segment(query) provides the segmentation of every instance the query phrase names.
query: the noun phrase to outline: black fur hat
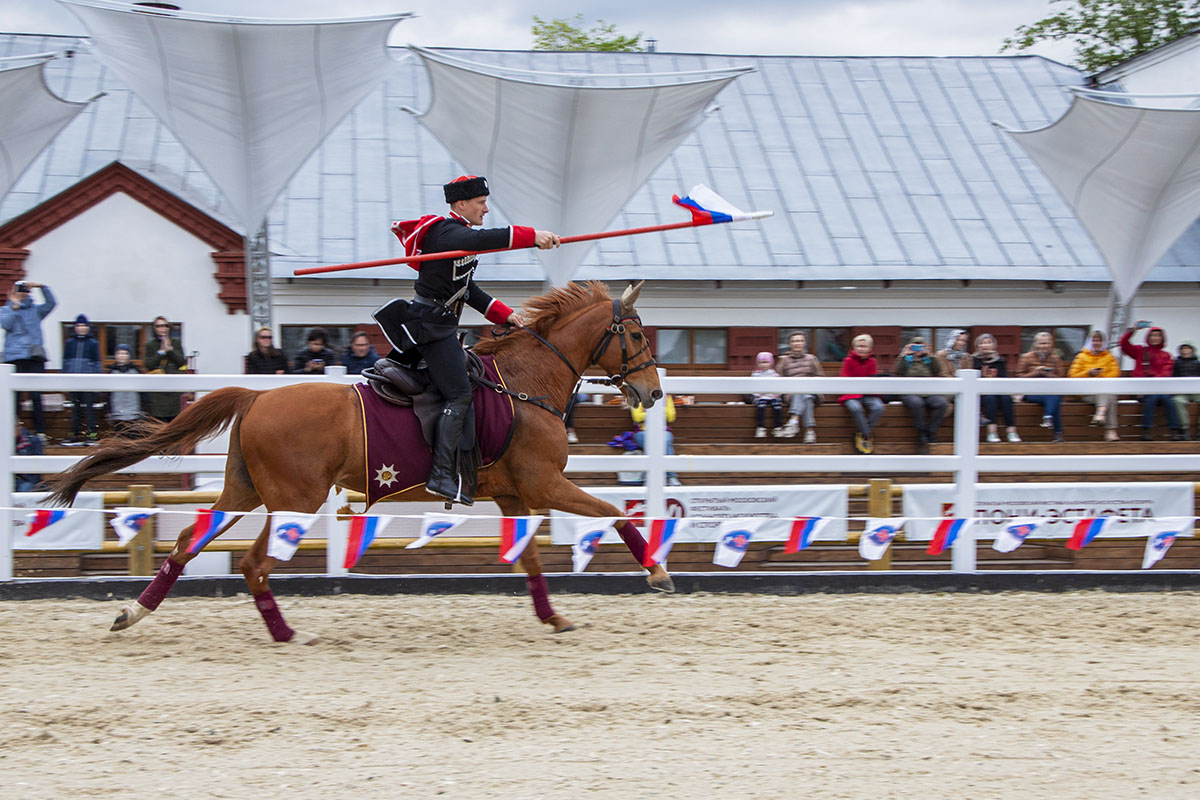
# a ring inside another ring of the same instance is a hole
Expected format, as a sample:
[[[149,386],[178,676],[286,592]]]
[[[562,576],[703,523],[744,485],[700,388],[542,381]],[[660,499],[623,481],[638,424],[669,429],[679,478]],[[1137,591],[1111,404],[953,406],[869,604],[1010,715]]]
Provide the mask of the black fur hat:
[[[449,205],[459,200],[470,199],[481,196],[488,196],[490,192],[486,178],[478,176],[468,176],[459,177],[443,186],[445,199]]]

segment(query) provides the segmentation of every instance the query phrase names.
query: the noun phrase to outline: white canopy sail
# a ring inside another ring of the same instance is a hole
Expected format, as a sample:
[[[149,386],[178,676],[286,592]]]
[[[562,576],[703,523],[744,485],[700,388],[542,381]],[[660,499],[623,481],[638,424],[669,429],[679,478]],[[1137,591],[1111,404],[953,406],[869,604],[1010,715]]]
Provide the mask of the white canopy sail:
[[[54,54],[43,54],[37,56],[0,59],[0,197],[6,194],[37,156],[56,136],[87,104],[68,102],[53,94],[46,85],[42,70],[44,65]],[[19,65],[6,69],[2,69],[9,64]]]
[[[1200,109],[1152,108],[1131,103],[1132,97],[1118,93],[1089,92],[1076,97],[1063,117],[1045,128],[1028,131],[1007,130],[1043,170],[1089,232],[1108,265],[1117,299],[1123,304],[1130,301],[1149,272],[1186,229],[1200,217]]]
[[[432,89],[432,103],[419,119],[467,171],[487,176],[497,204],[511,221],[571,235],[602,231],[660,164],[702,122],[704,110],[728,83],[751,68],[734,68],[704,72],[607,75],[533,72],[479,64],[412,46],[427,67]],[[549,280],[556,285],[566,284],[588,252],[588,246],[572,245],[538,253]]]
[[[382,80],[392,63],[386,49],[386,37],[396,22],[410,14],[327,21],[243,19],[141,8],[108,0],[65,0],[87,29],[96,53],[157,115],[212,178],[230,204],[248,236],[257,231],[280,191],[333,127]]]

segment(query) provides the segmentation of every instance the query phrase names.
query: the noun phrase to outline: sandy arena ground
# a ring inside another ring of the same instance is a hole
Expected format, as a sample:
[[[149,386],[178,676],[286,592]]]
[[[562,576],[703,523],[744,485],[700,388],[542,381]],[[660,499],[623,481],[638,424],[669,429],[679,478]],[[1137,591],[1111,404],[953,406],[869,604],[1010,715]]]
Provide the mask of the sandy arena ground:
[[[535,622],[526,598],[472,596],[280,598],[292,626],[323,635],[310,647],[273,645],[248,598],[167,600],[155,615],[123,634],[106,632],[119,603],[80,600],[12,602],[0,605],[0,796],[7,798],[641,798],[1069,798],[1200,798],[1200,658],[1197,648],[1200,594],[1085,594],[767,596],[557,596],[559,609],[588,628],[553,636]]]

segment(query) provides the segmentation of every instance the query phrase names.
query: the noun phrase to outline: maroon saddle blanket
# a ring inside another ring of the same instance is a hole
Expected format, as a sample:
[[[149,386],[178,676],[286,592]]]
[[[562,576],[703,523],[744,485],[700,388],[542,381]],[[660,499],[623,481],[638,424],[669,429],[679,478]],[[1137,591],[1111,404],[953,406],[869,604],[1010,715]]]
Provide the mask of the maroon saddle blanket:
[[[432,466],[432,453],[423,436],[420,422],[412,408],[394,405],[385,401],[366,383],[355,385],[363,420],[367,507],[390,496],[425,484]],[[503,455],[511,438],[514,421],[513,397],[478,385],[473,392],[476,439],[482,467],[489,466]],[[492,356],[481,356],[486,378],[507,388]]]

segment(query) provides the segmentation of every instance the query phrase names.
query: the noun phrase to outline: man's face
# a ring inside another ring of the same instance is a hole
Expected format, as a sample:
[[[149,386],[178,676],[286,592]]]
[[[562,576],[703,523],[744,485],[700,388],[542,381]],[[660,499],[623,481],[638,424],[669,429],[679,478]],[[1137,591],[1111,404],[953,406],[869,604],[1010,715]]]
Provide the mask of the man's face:
[[[368,339],[362,338],[358,338],[353,341],[351,345],[352,350],[355,356],[360,357],[365,357],[370,347],[370,343]]]
[[[1047,353],[1051,350],[1052,340],[1048,337],[1036,337],[1034,344],[1034,349],[1040,353]]]
[[[793,352],[799,353],[806,351],[806,334],[793,334],[789,339],[789,346]]]
[[[452,205],[452,209],[474,226],[482,225],[484,217],[489,211],[486,194],[466,200],[457,201]]]
[[[325,344],[323,340],[319,339],[308,340],[307,346],[309,350],[316,353],[319,353],[324,350]]]
[[[84,323],[75,323],[74,328],[75,334],[82,337],[87,335],[90,329],[88,325]]]

